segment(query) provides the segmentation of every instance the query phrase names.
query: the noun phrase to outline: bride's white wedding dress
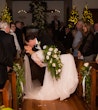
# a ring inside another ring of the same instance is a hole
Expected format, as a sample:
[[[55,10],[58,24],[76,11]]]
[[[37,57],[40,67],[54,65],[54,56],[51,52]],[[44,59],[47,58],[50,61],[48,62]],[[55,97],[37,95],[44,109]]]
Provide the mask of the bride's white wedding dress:
[[[46,67],[44,79],[43,84],[43,86],[40,86],[39,82],[35,81],[32,81],[31,79],[31,75],[29,61],[27,56],[25,55],[24,59],[25,59],[24,63],[25,69],[25,88],[24,90],[25,94],[24,98],[30,99],[45,100],[54,100],[60,98],[60,100],[63,100],[69,97],[70,97],[71,94],[74,93],[77,87],[78,83],[78,75],[75,64],[73,56],[70,54],[64,54],[60,56],[61,60],[61,61],[63,64],[62,73],[61,71],[60,79],[57,80],[53,79],[50,73],[47,68],[47,65]],[[39,60],[43,60],[43,58],[42,51],[37,51],[35,55],[36,55],[41,59]],[[34,55],[33,57],[31,56],[32,59],[35,60]]]

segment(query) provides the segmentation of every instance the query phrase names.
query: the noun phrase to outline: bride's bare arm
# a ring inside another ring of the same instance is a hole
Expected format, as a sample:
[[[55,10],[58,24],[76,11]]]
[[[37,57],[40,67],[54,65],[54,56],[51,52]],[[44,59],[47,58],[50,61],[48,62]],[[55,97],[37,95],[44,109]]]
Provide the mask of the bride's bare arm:
[[[36,52],[31,55],[32,60],[38,65],[41,67],[44,67],[45,65],[44,61],[43,63],[44,59],[44,58],[42,50],[40,50]]]

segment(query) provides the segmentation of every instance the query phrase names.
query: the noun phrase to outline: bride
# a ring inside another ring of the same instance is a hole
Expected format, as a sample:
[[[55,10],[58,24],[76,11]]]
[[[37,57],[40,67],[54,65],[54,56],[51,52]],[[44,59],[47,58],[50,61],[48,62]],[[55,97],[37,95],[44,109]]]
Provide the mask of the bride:
[[[60,74],[60,78],[57,80],[51,76],[51,74],[49,70],[48,69],[47,64],[44,63],[44,58],[43,51],[40,47],[40,46],[37,47],[38,51],[33,51],[32,49],[36,43],[38,43],[37,39],[33,36],[29,36],[28,40],[26,42],[27,46],[25,46],[26,53],[29,53],[31,55],[31,59],[38,65],[41,67],[46,67],[45,72],[43,83],[42,87],[39,82],[37,80],[33,80],[32,82],[31,75],[30,66],[29,62],[28,57],[26,54],[24,58],[25,74],[25,88],[24,90],[25,94],[24,98],[30,99],[43,100],[53,100],[58,99],[63,100],[69,97],[70,97],[71,94],[74,93],[77,87],[78,83],[78,75],[75,64],[73,56],[70,54],[64,54],[60,55],[60,58],[63,65],[62,70]]]

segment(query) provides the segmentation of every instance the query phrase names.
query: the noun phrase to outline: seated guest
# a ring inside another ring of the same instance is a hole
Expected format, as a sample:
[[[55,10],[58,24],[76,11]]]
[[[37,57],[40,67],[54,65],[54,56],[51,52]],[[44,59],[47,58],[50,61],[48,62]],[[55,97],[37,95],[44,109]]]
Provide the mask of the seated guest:
[[[94,32],[95,30],[94,35],[94,44],[93,42],[94,48],[94,52],[97,56],[96,57],[96,61],[98,64],[98,23],[95,23],[94,26]]]
[[[83,38],[82,33],[83,21],[81,20],[79,20],[76,25],[76,29],[74,30],[73,31],[74,34],[72,35],[74,36],[72,45],[73,51],[74,58],[75,57],[79,56],[78,55],[78,50],[80,46],[82,39]]]
[[[81,45],[80,46],[78,53],[78,58],[82,58],[83,56],[83,60],[86,62],[94,61],[95,55],[93,49],[94,33],[93,29],[91,25],[92,24],[86,23],[83,25],[83,40]]]

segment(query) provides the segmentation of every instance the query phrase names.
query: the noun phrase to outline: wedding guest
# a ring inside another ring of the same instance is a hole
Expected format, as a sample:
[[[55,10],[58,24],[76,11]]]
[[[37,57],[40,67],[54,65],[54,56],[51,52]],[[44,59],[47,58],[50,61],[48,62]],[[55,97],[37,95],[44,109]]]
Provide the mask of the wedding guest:
[[[17,38],[15,31],[16,29],[15,23],[11,22],[10,25],[10,34],[13,35],[16,48],[17,52],[17,57],[19,57],[20,52],[21,54],[21,49],[18,41]]]
[[[82,31],[81,33],[83,25],[83,21],[81,20],[79,20],[76,25],[76,29],[73,31],[75,32],[73,41],[72,45],[74,58],[75,57],[79,56],[78,55],[78,50],[80,46],[83,36],[82,35]]]
[[[19,43],[19,44],[21,48],[22,51],[24,48],[23,35],[22,28],[21,30],[22,26],[21,28],[21,22],[19,21],[17,21],[15,22],[16,28],[15,32]]]
[[[13,37],[11,37],[13,36],[9,34],[10,30],[10,27],[8,23],[6,22],[0,22],[0,52],[1,50],[0,54],[0,58],[1,56],[0,61],[0,85],[2,88],[8,78],[8,74],[7,71],[9,71],[12,67],[14,58],[16,55],[16,50]]]
[[[78,58],[84,57],[83,58],[83,60],[86,62],[94,61],[95,56],[93,47],[94,39],[94,32],[91,24],[89,23],[85,23],[83,26],[83,40],[78,52]]]
[[[70,52],[71,48],[72,50],[73,37],[71,30],[69,27],[66,27],[64,33],[63,37],[63,41],[62,42],[66,50],[66,52]]]
[[[97,56],[98,52],[98,23],[95,23],[94,26],[94,32],[95,30],[94,35],[94,44],[93,42],[94,48],[94,52],[96,55]],[[98,58],[95,58],[97,59],[98,59]],[[98,62],[98,61],[97,60],[97,62]]]
[[[58,39],[59,35],[58,37],[59,33],[60,26],[61,24],[59,19],[58,21],[58,16],[56,14],[51,22],[51,25],[53,33],[53,41],[58,40]]]

